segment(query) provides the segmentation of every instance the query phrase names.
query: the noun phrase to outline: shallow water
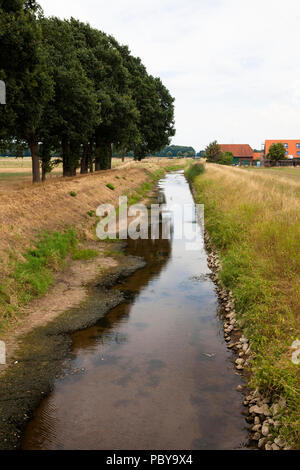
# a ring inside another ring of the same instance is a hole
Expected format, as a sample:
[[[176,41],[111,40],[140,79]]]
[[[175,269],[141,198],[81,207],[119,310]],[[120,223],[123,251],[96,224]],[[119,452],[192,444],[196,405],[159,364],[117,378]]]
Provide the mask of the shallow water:
[[[148,265],[116,287],[130,292],[128,301],[112,310],[92,328],[73,334],[73,348],[69,364],[74,373],[69,373],[56,380],[53,392],[41,404],[25,431],[22,447],[26,449],[145,449],[160,450],[231,449],[244,447],[247,437],[240,396],[235,387],[242,382],[232,364],[233,355],[226,348],[218,315],[218,302],[207,264],[202,235],[193,210],[185,219],[185,227],[197,229],[198,235],[194,250],[187,250],[187,239],[129,241],[128,253],[145,257]],[[158,184],[166,202],[166,216],[170,215],[171,205],[177,203],[194,205],[189,186],[181,172],[166,175]]]

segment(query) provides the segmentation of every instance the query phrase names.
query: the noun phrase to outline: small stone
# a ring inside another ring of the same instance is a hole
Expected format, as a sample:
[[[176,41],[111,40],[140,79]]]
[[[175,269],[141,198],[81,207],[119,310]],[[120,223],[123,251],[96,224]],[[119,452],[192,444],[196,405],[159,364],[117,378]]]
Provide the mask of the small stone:
[[[255,405],[251,407],[250,406],[249,412],[251,413],[268,416],[270,415],[270,411],[267,405],[265,404],[261,406]]]
[[[277,446],[274,442],[271,447],[273,451],[274,450],[280,450],[280,448],[281,447]]]
[[[260,420],[258,416],[257,415],[254,419],[254,424],[257,424],[255,425],[260,424]]]
[[[272,405],[271,410],[273,415],[277,415],[279,411],[279,407],[278,403],[276,403]]]
[[[253,440],[259,441],[261,437],[261,434],[258,432],[256,432],[252,437]]]
[[[240,343],[248,343],[248,339],[243,336],[240,338]]]
[[[243,386],[242,385],[238,385],[236,388],[237,391],[239,392],[243,391]]]
[[[272,443],[269,441],[265,444],[265,450],[269,451],[272,450],[272,446],[271,448]]]
[[[286,405],[286,400],[283,398],[281,398],[278,403],[279,407],[282,408],[286,408],[287,404]]]
[[[250,429],[254,432],[257,432],[261,430],[261,424],[257,424],[255,425]]]
[[[277,446],[281,447],[284,447],[285,443],[284,440],[279,437],[275,439],[274,438],[274,442]]]
[[[236,369],[241,370],[243,370],[244,369],[242,365],[238,365],[237,364]]]
[[[259,449],[263,449],[264,448],[267,441],[268,440],[264,437],[262,438],[258,441],[258,447]]]
[[[266,437],[267,435],[268,437],[269,431],[269,426],[267,424],[263,424],[262,429],[262,435]]]
[[[243,364],[244,362],[245,361],[241,358],[239,358],[235,360],[235,363],[239,365],[239,364]]]

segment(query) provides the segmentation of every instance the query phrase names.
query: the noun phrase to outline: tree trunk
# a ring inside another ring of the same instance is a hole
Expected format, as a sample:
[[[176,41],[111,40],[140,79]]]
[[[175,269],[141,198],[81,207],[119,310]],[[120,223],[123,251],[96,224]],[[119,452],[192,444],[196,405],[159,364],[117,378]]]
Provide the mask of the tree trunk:
[[[126,150],[128,149],[124,148],[122,150],[122,155],[121,159],[122,157],[122,162],[126,161],[125,160],[125,158]]]
[[[96,146],[95,153],[96,154],[95,161],[95,171],[100,171],[101,169],[101,162],[100,164],[101,158],[101,150],[100,146]]]
[[[64,137],[62,139],[62,146],[63,166],[63,175],[64,177],[68,177],[72,176],[71,158],[70,151],[70,145],[68,140]]]
[[[113,144],[110,144],[110,147],[108,155],[108,168],[110,169],[112,168],[112,164],[113,148]]]
[[[44,164],[42,162],[42,181],[45,182],[46,180],[46,169]]]
[[[81,168],[80,172],[81,174],[85,174],[88,173],[88,162],[89,164],[88,157],[88,145],[84,145],[83,150],[82,156],[81,159]]]
[[[89,167],[90,173],[93,173],[94,171],[94,165],[93,158],[94,157],[90,156],[89,161]]]
[[[38,151],[38,139],[34,136],[33,136],[28,143],[31,152],[32,162],[32,181],[33,183],[40,182],[40,165]]]

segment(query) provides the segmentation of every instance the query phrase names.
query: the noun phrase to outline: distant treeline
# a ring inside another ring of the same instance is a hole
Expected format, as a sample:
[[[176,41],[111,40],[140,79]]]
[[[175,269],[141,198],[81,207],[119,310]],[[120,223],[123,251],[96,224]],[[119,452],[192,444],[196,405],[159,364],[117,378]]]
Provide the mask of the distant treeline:
[[[160,157],[170,157],[168,158],[177,157],[194,157],[196,154],[195,150],[193,147],[183,146],[172,145],[166,147],[162,150],[154,153],[156,154],[153,155]]]
[[[155,154],[147,154],[148,157],[152,156],[159,157],[165,157],[169,158],[176,157],[193,157],[198,156],[203,157],[205,152],[201,151],[197,153],[193,147],[181,146],[172,145],[166,147],[162,150],[154,153]],[[15,157],[30,157],[31,155],[29,148],[24,150],[17,147],[14,148],[12,143],[10,150],[0,151],[0,157],[8,156]],[[125,154],[122,150],[118,151],[113,147],[112,152],[112,156],[116,158],[130,157],[134,159],[134,151],[125,151]],[[58,157],[59,155],[53,152],[52,157]]]
[[[33,165],[33,181],[40,181],[40,165],[42,169],[42,180],[51,171],[53,154],[59,155],[63,164],[63,176],[74,176],[79,167],[82,173],[110,168],[113,151],[122,156],[130,149],[135,159],[139,160],[169,144],[174,133],[174,100],[160,79],[150,76],[139,58],[132,56],[127,46],[119,44],[115,38],[73,18],[66,20],[45,17],[39,5],[33,0],[0,1],[0,79],[6,82],[6,105],[1,105],[0,122],[0,154],[12,143],[19,156],[26,149],[30,149]]]

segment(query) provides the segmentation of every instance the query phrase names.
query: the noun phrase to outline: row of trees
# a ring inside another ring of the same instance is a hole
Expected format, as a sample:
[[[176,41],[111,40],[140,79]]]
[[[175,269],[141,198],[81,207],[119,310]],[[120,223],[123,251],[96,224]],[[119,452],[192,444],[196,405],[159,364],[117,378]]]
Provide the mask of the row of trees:
[[[169,144],[171,138],[174,134],[174,100],[160,79],[149,75],[140,59],[132,56],[127,46],[120,45],[114,38],[75,19],[69,21],[44,17],[40,7],[34,0],[0,0],[0,78],[6,82],[7,94],[7,105],[2,107],[0,118],[0,141],[3,149],[11,145],[28,146],[31,150],[34,183],[40,181],[40,161],[43,181],[54,163],[51,157],[55,151],[61,156],[64,176],[73,176],[80,166],[81,173],[111,168],[112,144],[114,150],[124,155],[128,150],[132,150],[135,158],[139,160]]]

